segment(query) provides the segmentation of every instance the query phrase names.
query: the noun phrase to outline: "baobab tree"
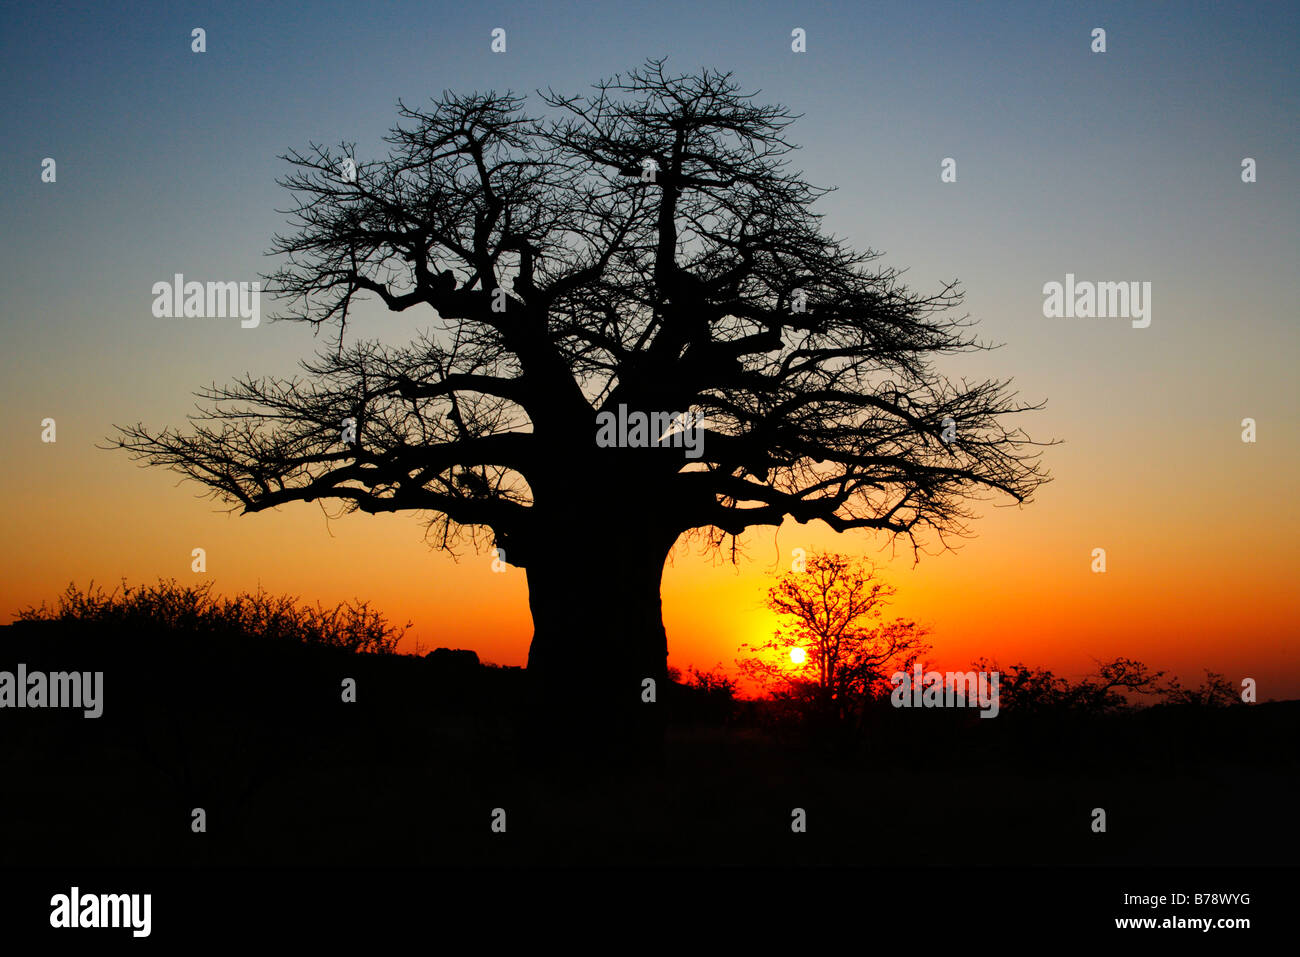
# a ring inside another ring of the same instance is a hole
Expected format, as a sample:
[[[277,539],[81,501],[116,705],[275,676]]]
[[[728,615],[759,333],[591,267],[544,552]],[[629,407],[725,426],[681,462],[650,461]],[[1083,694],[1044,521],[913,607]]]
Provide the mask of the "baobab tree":
[[[338,337],[292,380],[247,377],[206,391],[187,431],[120,428],[115,443],[150,464],[174,468],[246,513],[301,501],[338,502],[351,511],[422,513],[436,545],[451,547],[463,536],[504,550],[506,562],[525,569],[534,631],[527,664],[541,703],[561,709],[579,688],[604,724],[653,719],[644,681],[667,676],[659,583],[668,552],[686,535],[721,548],[752,527],[819,521],[838,531],[865,529],[908,539],[964,533],[970,501],[992,492],[1024,503],[1043,480],[1034,441],[1007,420],[1028,409],[1003,381],[952,384],[933,367],[935,357],[986,347],[971,336],[955,282],[927,295],[912,292],[870,252],[856,252],[823,231],[813,203],[825,194],[789,168],[788,110],[756,102],[729,74],[668,75],[661,59],[597,84],[586,97],[539,92],[540,118],[513,94],[445,94],[423,110],[400,104],[387,158],[359,160],[349,144],[289,152],[292,231],[275,239],[271,253],[285,257],[266,283],[285,305],[276,317],[330,327]],[[346,337],[350,311],[366,296],[394,311],[424,310],[429,328],[401,349]],[[614,417],[651,420],[624,432],[604,428]],[[699,416],[665,430],[672,414]]]

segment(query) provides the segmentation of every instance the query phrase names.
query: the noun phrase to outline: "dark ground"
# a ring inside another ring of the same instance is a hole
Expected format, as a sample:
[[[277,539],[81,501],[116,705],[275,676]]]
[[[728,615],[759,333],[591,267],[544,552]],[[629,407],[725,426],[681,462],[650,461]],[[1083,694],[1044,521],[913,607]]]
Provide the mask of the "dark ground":
[[[681,687],[664,697],[671,719],[662,771],[612,771],[602,762],[586,767],[531,767],[518,752],[523,672],[417,658],[254,643],[200,646],[171,635],[96,636],[48,623],[0,627],[0,669],[104,671],[103,717],[88,721],[77,711],[0,709],[1,866],[165,866],[190,864],[348,866],[938,864],[1235,865],[1292,864],[1300,842],[1295,815],[1300,701],[1201,711],[1165,707],[1092,720],[1018,720],[1009,710],[989,721],[968,712],[882,711],[865,753],[841,757],[770,721],[762,707],[742,706],[727,718]],[[791,833],[791,809],[807,811],[808,833]],[[1107,810],[1107,834],[1091,832],[1092,808]],[[191,832],[191,808],[207,811],[207,833]],[[357,703],[341,702],[341,681],[356,678]],[[506,809],[506,834],[490,830],[493,808]]]

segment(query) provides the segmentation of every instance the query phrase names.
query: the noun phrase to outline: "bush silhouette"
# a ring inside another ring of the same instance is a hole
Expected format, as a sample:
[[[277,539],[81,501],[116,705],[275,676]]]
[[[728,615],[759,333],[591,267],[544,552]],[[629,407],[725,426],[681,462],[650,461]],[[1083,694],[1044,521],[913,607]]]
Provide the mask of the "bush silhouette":
[[[39,608],[29,607],[17,613],[17,621],[86,625],[116,635],[166,632],[195,640],[236,641],[264,641],[334,648],[355,652],[391,654],[410,624],[399,630],[364,601],[344,602],[330,608],[296,604],[296,597],[271,595],[263,590],[223,598],[213,597],[211,581],[186,587],[173,579],[159,579],[158,584],[132,587],[124,583],[109,593],[92,581],[83,593],[71,582],[52,608],[43,602]]]

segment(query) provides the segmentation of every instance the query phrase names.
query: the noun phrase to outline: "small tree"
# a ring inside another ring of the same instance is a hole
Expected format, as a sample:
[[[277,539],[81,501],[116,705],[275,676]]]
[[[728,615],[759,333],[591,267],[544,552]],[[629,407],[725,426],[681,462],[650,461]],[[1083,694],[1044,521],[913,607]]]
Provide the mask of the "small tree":
[[[1016,663],[1004,668],[984,656],[973,662],[973,667],[982,672],[998,672],[1000,677],[999,700],[1000,708],[1024,715],[1080,713],[1087,715],[1109,714],[1133,707],[1129,695],[1155,695],[1165,693],[1158,683],[1165,672],[1151,672],[1144,663],[1124,657],[1098,663],[1097,670],[1075,684],[1048,669]]]
[[[807,560],[806,570],[788,572],[769,590],[767,606],[783,617],[783,626],[763,645],[741,645],[741,651],[751,653],[737,662],[743,673],[775,697],[788,699],[850,731],[852,742],[860,735],[868,703],[889,688],[888,676],[896,671],[909,669],[930,647],[922,640],[929,630],[908,619],[881,620],[881,613],[897,589],[877,578],[877,568],[868,561],[836,553],[819,553]]]
[[[1104,713],[1122,710],[1131,706],[1125,692],[1138,695],[1151,695],[1159,693],[1158,681],[1165,674],[1161,671],[1151,672],[1143,662],[1123,657],[1119,657],[1109,662],[1100,663],[1097,672],[1089,676],[1073,690],[1079,707],[1092,712]]]
[[[738,682],[733,678],[725,673],[720,664],[709,670],[700,669],[692,665],[688,667],[689,680],[686,682],[687,686],[707,696],[715,696],[730,701],[734,699],[738,688]]]
[[[733,715],[739,683],[733,676],[727,674],[720,663],[711,669],[705,670],[692,665],[687,668],[685,676],[678,672],[677,682],[680,686],[679,699],[679,714],[692,724],[702,720],[711,724],[723,724]]]
[[[1231,680],[1220,674],[1206,669],[1206,681],[1197,689],[1184,688],[1177,678],[1172,678],[1160,692],[1169,704],[1203,708],[1211,708],[1226,707],[1242,703],[1237,689]]]

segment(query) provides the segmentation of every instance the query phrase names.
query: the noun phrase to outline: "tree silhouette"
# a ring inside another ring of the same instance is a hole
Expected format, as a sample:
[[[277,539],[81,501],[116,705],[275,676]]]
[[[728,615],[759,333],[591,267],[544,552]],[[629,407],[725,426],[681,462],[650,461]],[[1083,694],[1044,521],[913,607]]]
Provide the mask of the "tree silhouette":
[[[438,546],[483,533],[526,573],[534,632],[527,665],[543,705],[562,706],[571,687],[587,688],[609,727],[654,716],[643,703],[643,680],[667,678],[659,583],[668,552],[684,534],[721,547],[748,528],[818,520],[837,530],[870,529],[909,539],[963,534],[969,501],[991,491],[1024,503],[1043,480],[1031,439],[1005,420],[1027,409],[1003,381],[952,384],[932,367],[934,357],[987,347],[970,337],[955,282],[930,295],[913,294],[887,269],[823,232],[811,205],[825,193],[788,168],[790,112],[757,102],[726,73],[670,76],[653,60],[579,98],[538,92],[547,118],[530,117],[513,94],[444,95],[425,110],[400,107],[389,157],[367,161],[317,145],[287,154],[294,230],[272,245],[286,259],[267,284],[287,304],[278,318],[338,326],[337,346],[303,363],[306,379],[243,379],[204,391],[189,431],[120,428],[116,443],[150,464],[172,467],[248,513],[298,501],[340,501],[349,511],[423,513]],[[393,311],[426,308],[431,327],[402,349],[344,339],[351,309],[369,295]],[[629,415],[701,414],[696,450],[652,430],[613,448],[597,441],[598,415]]]
[[[1088,715],[1104,715],[1131,708],[1134,696],[1161,695],[1169,693],[1159,683],[1164,671],[1152,671],[1142,662],[1122,656],[1106,662],[1098,661],[1096,670],[1076,683],[1056,675],[1049,669],[1027,666],[1019,662],[1004,668],[983,655],[971,664],[979,672],[998,672],[1000,676],[999,700],[1001,708],[1013,714],[1033,717],[1071,712]],[[1178,688],[1175,678],[1170,687]]]
[[[1184,688],[1177,678],[1170,679],[1166,686],[1158,690],[1168,704],[1200,708],[1219,708],[1243,704],[1239,689],[1233,682],[1222,674],[1205,669],[1206,679],[1198,689]]]
[[[878,578],[876,567],[868,561],[836,553],[820,553],[808,558],[804,569],[786,572],[769,591],[767,606],[782,617],[783,627],[762,645],[743,644],[740,651],[750,653],[737,661],[743,673],[774,695],[798,702],[805,710],[830,720],[837,730],[845,732],[844,743],[850,747],[861,735],[869,701],[890,688],[889,677],[898,670],[907,671],[930,648],[924,640],[927,629],[908,619],[882,620],[882,611],[897,590]],[[794,651],[802,652],[802,661],[794,661]]]

